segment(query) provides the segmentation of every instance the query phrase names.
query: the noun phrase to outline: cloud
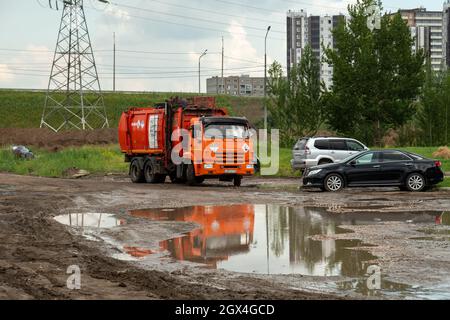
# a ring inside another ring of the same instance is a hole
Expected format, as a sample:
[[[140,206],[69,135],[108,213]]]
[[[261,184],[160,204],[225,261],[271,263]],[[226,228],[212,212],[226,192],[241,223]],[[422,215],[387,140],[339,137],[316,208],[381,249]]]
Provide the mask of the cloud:
[[[109,6],[103,11],[108,15],[118,19],[119,20],[125,21],[129,21],[130,19],[130,15],[128,11],[118,8],[115,6]]]
[[[18,88],[46,88],[48,83],[48,76],[50,73],[51,63],[53,55],[48,47],[40,45],[29,44],[24,51],[16,52],[15,54],[4,60],[0,67],[0,86]]]
[[[0,84],[8,84],[12,82],[15,78],[13,74],[12,75],[12,70],[5,64],[0,64]]]

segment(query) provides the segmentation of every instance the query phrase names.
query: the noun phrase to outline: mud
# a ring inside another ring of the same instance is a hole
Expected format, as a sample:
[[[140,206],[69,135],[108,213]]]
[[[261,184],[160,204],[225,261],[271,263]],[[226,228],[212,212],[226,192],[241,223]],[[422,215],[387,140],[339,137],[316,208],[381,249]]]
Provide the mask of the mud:
[[[242,273],[199,267],[197,263],[177,261],[163,256],[145,263],[140,260],[141,256],[152,255],[162,241],[175,238],[198,228],[197,223],[170,221],[153,221],[131,216],[130,209],[173,208],[201,205],[255,204],[277,204],[294,208],[321,208],[331,215],[346,216],[365,215],[374,222],[367,225],[342,225],[353,233],[325,235],[315,235],[321,240],[331,238],[356,240],[368,245],[350,250],[362,250],[376,257],[376,263],[382,268],[384,284],[416,289],[424,294],[410,295],[409,289],[402,289],[406,298],[439,298],[443,295],[433,295],[433,290],[440,284],[439,293],[446,292],[450,274],[448,267],[450,258],[449,242],[438,239],[450,228],[444,224],[437,225],[432,221],[424,227],[421,221],[424,212],[448,211],[450,207],[450,192],[439,191],[416,194],[404,193],[393,190],[361,189],[349,190],[339,194],[329,194],[291,190],[287,191],[261,188],[268,184],[295,184],[297,180],[279,179],[264,180],[256,178],[245,180],[242,188],[236,189],[225,183],[210,182],[200,187],[166,184],[160,186],[150,185],[133,185],[124,177],[112,176],[75,180],[53,179],[0,174],[0,299],[272,299],[313,299],[378,298],[354,289],[351,277],[343,276],[322,277],[297,275],[271,275]],[[117,228],[105,228],[98,237],[85,237],[82,232],[58,222],[53,218],[66,214],[97,213],[106,213],[126,221]],[[68,266],[80,265],[82,277],[81,290],[69,290],[66,286]],[[117,249],[116,241],[127,242],[128,253],[135,259],[125,259]],[[382,219],[384,212],[400,215],[401,219]],[[412,239],[420,237],[433,238],[436,233],[438,241]],[[408,213],[407,221],[402,221],[404,213]],[[417,214],[417,219],[411,218],[408,214]]]
[[[117,143],[117,129],[101,129],[90,131],[63,131],[56,133],[48,129],[28,128],[0,128],[0,146],[9,145],[22,145],[43,148],[52,151],[57,151],[63,147],[91,145],[100,145]]]

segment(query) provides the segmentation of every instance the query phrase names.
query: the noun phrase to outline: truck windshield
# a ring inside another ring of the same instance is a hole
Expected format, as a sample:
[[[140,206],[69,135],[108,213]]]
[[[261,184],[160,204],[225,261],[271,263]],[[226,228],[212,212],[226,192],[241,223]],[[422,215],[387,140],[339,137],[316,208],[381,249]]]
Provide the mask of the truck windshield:
[[[205,133],[204,135],[206,139],[219,138],[224,138],[231,139],[236,138],[241,139],[249,137],[249,131],[247,127],[243,125],[239,124],[209,124],[205,129]]]

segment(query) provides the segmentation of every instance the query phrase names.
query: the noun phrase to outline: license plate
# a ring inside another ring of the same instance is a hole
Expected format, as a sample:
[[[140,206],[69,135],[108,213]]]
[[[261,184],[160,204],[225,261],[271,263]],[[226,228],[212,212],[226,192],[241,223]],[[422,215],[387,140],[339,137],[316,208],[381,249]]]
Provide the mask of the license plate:
[[[238,171],[236,170],[225,170],[225,173],[232,173],[230,174],[235,173]]]

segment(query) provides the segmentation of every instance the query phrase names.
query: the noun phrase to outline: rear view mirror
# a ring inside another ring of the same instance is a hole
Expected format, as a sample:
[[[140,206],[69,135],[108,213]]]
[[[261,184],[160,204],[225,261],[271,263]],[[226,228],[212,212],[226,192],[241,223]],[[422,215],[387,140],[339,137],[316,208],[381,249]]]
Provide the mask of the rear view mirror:
[[[357,165],[357,161],[355,160],[351,161],[349,164],[352,166],[353,166]]]

